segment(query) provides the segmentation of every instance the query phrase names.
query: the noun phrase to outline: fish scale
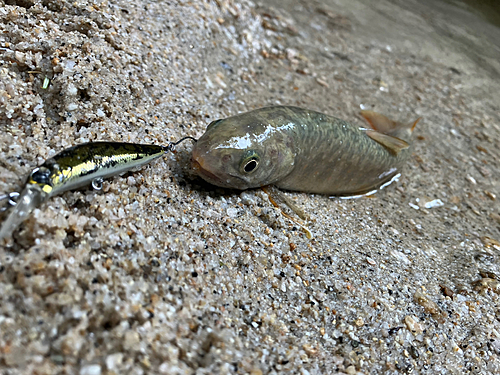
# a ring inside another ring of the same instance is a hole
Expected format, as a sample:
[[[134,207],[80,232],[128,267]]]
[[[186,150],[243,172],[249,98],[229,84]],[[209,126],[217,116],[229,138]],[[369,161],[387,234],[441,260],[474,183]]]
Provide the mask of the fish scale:
[[[297,190],[327,194],[359,194],[370,190],[382,184],[397,173],[406,159],[409,149],[402,151],[396,158],[384,147],[367,136],[363,130],[335,117],[322,115],[321,121],[315,116],[308,116],[306,125],[298,127],[298,132],[294,141],[300,144],[295,155],[295,167],[291,173],[279,181],[275,182],[276,186],[289,190]],[[382,172],[394,169],[394,172],[382,179],[378,179]]]

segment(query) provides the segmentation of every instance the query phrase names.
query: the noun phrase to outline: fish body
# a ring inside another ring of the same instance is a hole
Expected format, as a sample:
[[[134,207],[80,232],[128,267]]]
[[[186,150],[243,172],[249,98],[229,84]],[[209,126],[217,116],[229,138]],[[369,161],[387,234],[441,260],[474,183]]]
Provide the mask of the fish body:
[[[375,112],[365,111],[361,114],[368,120],[372,128],[362,128],[332,116],[296,107],[274,106],[255,110],[211,123],[192,149],[192,166],[204,180],[218,186],[239,189],[253,188],[273,184],[282,189],[332,195],[347,195],[362,194],[380,186],[398,174],[411,152],[410,147],[414,126],[402,126]]]
[[[172,148],[174,144],[166,146],[148,145],[112,142],[93,142],[77,145],[66,149],[47,160],[41,166],[34,169],[29,176],[24,189],[20,195],[14,208],[2,225],[0,232],[0,239],[8,237],[19,224],[27,218],[34,208],[38,207],[49,198],[65,191],[78,188],[92,183],[95,188],[99,188],[102,179],[116,175],[144,165],[161,156]]]

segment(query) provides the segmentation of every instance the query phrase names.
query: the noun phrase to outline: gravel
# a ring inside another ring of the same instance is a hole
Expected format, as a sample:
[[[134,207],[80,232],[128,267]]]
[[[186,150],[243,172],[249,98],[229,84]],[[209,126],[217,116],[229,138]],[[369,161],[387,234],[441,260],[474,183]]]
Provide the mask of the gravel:
[[[432,8],[432,2],[367,1],[282,1],[272,5],[224,0],[197,2],[0,0],[0,192],[19,191],[28,172],[61,149],[83,142],[102,140],[164,144],[188,136],[200,137],[209,121],[270,104],[296,105],[328,113],[362,125],[360,105],[408,122],[421,116],[413,155],[400,180],[373,196],[349,200],[287,191],[284,195],[308,216],[305,225],[314,238],[272,205],[263,190],[233,191],[212,187],[194,175],[189,166],[190,142],[184,142],[176,151],[138,171],[104,181],[101,193],[86,189],[67,192],[43,205],[14,233],[13,241],[0,248],[0,369],[3,374],[180,374],[367,373],[490,374],[500,372],[500,294],[499,115],[499,46],[487,42],[500,39],[500,31],[456,3]],[[460,22],[464,13],[490,34],[477,44],[479,31]]]

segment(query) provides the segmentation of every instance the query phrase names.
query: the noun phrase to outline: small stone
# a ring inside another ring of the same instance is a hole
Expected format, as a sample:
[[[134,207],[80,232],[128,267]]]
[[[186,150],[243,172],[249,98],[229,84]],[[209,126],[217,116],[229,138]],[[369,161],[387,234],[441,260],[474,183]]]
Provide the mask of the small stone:
[[[468,175],[467,174],[466,178],[469,182],[475,185],[476,183],[477,185],[477,182],[472,176]]]
[[[444,317],[442,312],[439,308],[436,303],[431,300],[425,295],[418,291],[414,293],[414,298],[417,303],[423,307],[426,312],[432,315],[434,319],[436,319],[439,323],[443,323],[444,321]]]
[[[366,258],[367,263],[373,266],[375,266],[377,264],[375,260],[369,257]]]
[[[81,367],[80,371],[80,375],[100,375],[101,373],[101,366],[96,364],[92,365],[88,365]]]
[[[445,285],[440,285],[441,290],[443,294],[444,295],[449,297],[453,297],[454,293],[450,288]]]
[[[125,350],[129,350],[133,349],[139,344],[140,338],[138,333],[134,331],[127,331],[124,338],[123,347]]]
[[[304,344],[303,347],[304,350],[309,357],[313,357],[317,355],[318,353],[318,349],[313,346],[309,344]]]
[[[404,317],[404,321],[406,325],[407,329],[415,335],[420,335],[423,331],[421,324],[418,322],[418,318],[414,316],[408,316]]]
[[[485,190],[484,192],[486,196],[492,200],[492,201],[496,200],[496,195],[493,193],[489,191]]]
[[[355,375],[356,373],[356,369],[354,365],[351,365],[347,367],[345,371],[346,371],[347,374],[351,375]]]
[[[419,358],[420,354],[419,356],[419,352],[418,350],[415,346],[411,345],[410,344],[409,351],[410,353],[413,358],[415,359]]]
[[[22,52],[18,51],[17,51],[13,54],[15,55],[15,59],[20,63],[24,65],[24,64],[26,61],[26,54]]]
[[[390,253],[391,255],[405,264],[410,264],[411,262],[409,258],[403,253],[399,251],[395,250],[391,250]]]
[[[317,78],[316,80],[318,84],[319,84],[327,88],[329,87],[329,84],[324,80],[320,78]]]
[[[281,285],[280,289],[284,294],[287,290],[286,283],[284,282],[282,282]]]
[[[78,105],[75,103],[69,103],[66,105],[66,109],[69,111],[73,111],[77,109],[78,109]]]
[[[228,207],[226,211],[227,215],[231,218],[236,218],[238,214],[238,209],[233,207]]]
[[[69,95],[76,95],[78,93],[77,89],[73,84],[69,84],[67,87],[67,91]]]
[[[497,224],[500,224],[500,215],[496,213],[490,213],[489,217],[490,215],[490,219],[491,218],[497,222]]]
[[[107,356],[105,361],[107,369],[111,371],[115,370],[122,364],[123,358],[123,354],[121,353],[115,353]]]
[[[443,206],[444,204],[440,199],[436,199],[425,203],[424,207],[428,209],[432,208],[439,207]]]

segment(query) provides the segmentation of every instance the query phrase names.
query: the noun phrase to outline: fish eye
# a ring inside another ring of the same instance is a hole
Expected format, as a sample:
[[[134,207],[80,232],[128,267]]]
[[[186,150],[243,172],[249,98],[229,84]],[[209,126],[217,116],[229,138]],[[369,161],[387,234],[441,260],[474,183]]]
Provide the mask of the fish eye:
[[[257,168],[258,164],[257,160],[253,159],[251,160],[245,164],[244,169],[245,172],[249,173],[253,171]]]
[[[260,159],[258,155],[253,151],[250,151],[247,156],[243,158],[240,169],[242,173],[246,173],[246,174],[254,172],[258,167]]]

